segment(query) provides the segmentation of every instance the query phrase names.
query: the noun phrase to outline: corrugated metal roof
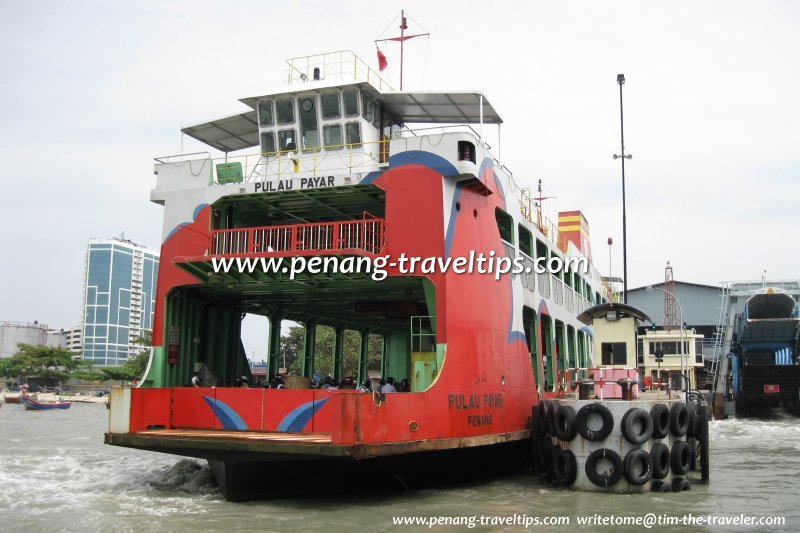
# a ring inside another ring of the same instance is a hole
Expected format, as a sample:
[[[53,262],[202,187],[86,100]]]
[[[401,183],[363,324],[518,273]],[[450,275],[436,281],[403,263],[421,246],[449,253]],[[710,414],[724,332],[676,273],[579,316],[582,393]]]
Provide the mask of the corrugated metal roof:
[[[719,318],[719,310],[721,303],[721,288],[708,285],[680,282],[675,281],[675,287],[676,297],[683,312],[683,320],[689,327],[710,326],[715,326]],[[664,326],[664,301],[665,293],[661,290],[646,291],[646,287],[628,290],[628,304],[634,306],[649,315],[658,326]],[[651,285],[656,289],[663,289],[664,283]]]

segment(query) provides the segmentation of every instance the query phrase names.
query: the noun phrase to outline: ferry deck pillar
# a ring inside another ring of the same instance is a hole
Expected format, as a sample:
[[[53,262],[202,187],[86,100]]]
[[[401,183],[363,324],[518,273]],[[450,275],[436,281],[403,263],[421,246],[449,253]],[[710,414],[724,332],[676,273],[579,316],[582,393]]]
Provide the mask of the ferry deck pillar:
[[[281,324],[282,320],[279,314],[272,314],[269,318],[270,328],[269,343],[268,372],[267,379],[270,380],[279,373],[281,340]]]
[[[343,357],[344,341],[345,329],[343,325],[338,325],[335,329],[334,356],[333,374],[334,380],[341,381],[343,377]]]
[[[303,371],[303,376],[313,380],[313,376],[315,368],[315,352],[316,332],[317,322],[310,319],[305,322],[304,335],[304,348]]]
[[[360,341],[360,348],[358,372],[357,380],[359,384],[363,383],[367,376],[368,351],[369,347],[369,330],[363,330],[359,332],[361,336]]]

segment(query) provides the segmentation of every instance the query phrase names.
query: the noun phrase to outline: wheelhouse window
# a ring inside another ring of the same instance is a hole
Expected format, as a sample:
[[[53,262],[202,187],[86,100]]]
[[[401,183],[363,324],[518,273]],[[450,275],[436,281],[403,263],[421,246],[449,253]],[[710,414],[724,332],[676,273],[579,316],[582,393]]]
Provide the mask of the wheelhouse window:
[[[279,130],[278,135],[279,151],[292,151],[297,150],[297,140],[296,133],[294,129],[287,129],[283,130]]]
[[[368,94],[361,92],[362,110],[362,117],[368,121],[372,121],[372,110],[371,101],[367,95]]]
[[[333,125],[325,125],[323,128],[323,143],[327,150],[334,150],[341,149],[342,145],[342,130],[341,125],[337,124]]]
[[[359,113],[358,104],[358,90],[343,90],[344,112],[344,117],[357,117]]]
[[[273,102],[270,100],[263,100],[258,103],[258,108],[259,122],[260,126],[264,127],[268,127],[273,126],[274,122],[273,111]]]
[[[341,114],[340,107],[339,93],[328,93],[322,95],[320,99],[322,110],[322,119],[333,119],[340,118]]]
[[[536,258],[544,258],[545,262],[547,259],[549,254],[547,245],[543,241],[536,239]]]
[[[361,140],[360,124],[357,122],[346,122],[345,127],[346,143],[352,147],[360,146]]]
[[[372,123],[376,128],[380,128],[380,120],[381,116],[380,111],[380,106],[376,101],[371,101],[372,111]]]
[[[271,154],[276,152],[274,132],[262,132],[260,137],[261,141],[261,154]]]
[[[509,244],[513,244],[513,221],[512,217],[502,210],[497,207],[495,211],[496,216],[496,220],[501,239]]]
[[[520,224],[518,225],[519,247],[521,252],[529,256],[529,257],[533,257],[532,242],[532,235],[530,231]]]
[[[280,99],[275,102],[277,121],[278,125],[292,124],[295,122],[294,111],[294,100],[290,98],[286,99]]]
[[[299,114],[300,122],[300,140],[302,149],[310,149],[319,147],[320,143],[316,104],[316,98],[313,96],[306,96],[300,98],[298,103],[300,108]]]

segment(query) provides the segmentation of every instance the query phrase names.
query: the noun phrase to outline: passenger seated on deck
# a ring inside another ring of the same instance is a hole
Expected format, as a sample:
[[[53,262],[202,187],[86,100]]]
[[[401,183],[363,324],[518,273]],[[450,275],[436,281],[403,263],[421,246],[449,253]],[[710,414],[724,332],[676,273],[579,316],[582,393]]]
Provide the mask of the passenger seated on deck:
[[[287,388],[283,381],[282,377],[279,375],[275,375],[271,385],[271,388],[278,389],[285,389]]]
[[[339,388],[338,383],[335,379],[331,379],[330,383],[327,390],[338,390]]]
[[[371,381],[368,377],[361,385],[360,383],[356,390],[368,392],[372,392],[371,383]]]
[[[402,392],[410,392],[410,381],[406,378],[404,378],[401,382],[400,387],[401,385],[401,389],[398,389],[399,391],[402,390]]]
[[[388,377],[386,381],[386,384],[381,387],[380,392],[383,393],[393,393],[397,392],[397,390],[394,386],[394,378],[392,377]]]
[[[199,387],[200,380],[198,376],[193,376],[191,380],[191,383],[193,387]]]
[[[244,388],[249,388],[249,386],[248,381],[246,376],[241,376],[243,377],[239,378],[239,387]]]

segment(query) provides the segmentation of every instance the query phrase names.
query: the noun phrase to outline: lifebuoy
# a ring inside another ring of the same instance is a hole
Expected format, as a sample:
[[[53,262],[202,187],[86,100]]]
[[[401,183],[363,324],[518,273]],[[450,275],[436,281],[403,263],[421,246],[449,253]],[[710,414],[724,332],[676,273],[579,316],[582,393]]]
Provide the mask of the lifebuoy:
[[[675,478],[672,483],[672,492],[679,492],[691,490],[691,486],[688,480],[684,478]]]
[[[559,450],[554,454],[553,463],[553,476],[558,485],[569,486],[573,484],[577,475],[577,460],[571,450]]]
[[[663,443],[655,443],[652,447],[650,452],[653,468],[653,479],[664,479],[669,474],[670,466],[670,452],[668,446]]]
[[[583,406],[577,413],[575,424],[579,433],[586,439],[590,441],[600,441],[606,438],[612,431],[614,424],[613,416],[608,408],[602,404],[598,403],[592,403]],[[598,429],[593,429],[588,426],[589,419],[591,414],[598,414],[602,419],[602,426]]]
[[[576,414],[574,408],[568,405],[559,404],[555,412],[555,430],[557,437],[563,441],[572,441],[576,435],[577,429],[575,423]]]
[[[674,475],[685,475],[689,470],[691,454],[691,450],[687,441],[676,441],[673,445],[671,453],[671,468]]]
[[[673,405],[670,410],[670,428],[673,435],[677,437],[685,436],[689,426],[689,410],[685,403],[680,402]]]
[[[585,469],[586,474],[590,481],[597,486],[606,488],[614,485],[619,482],[623,474],[623,466],[621,458],[617,453],[610,449],[602,448],[591,453],[586,460]],[[608,460],[611,464],[611,468],[609,472],[601,473],[597,471],[598,462],[603,459]]]
[[[634,449],[627,453],[624,460],[623,467],[624,475],[626,480],[633,485],[643,485],[649,481],[653,474],[653,463],[650,454],[646,451],[642,449]],[[645,413],[649,419],[649,413]]]
[[[626,440],[633,444],[640,444],[649,440],[653,432],[653,421],[649,413],[643,409],[639,408],[632,408],[626,412],[621,421],[621,431]]]

